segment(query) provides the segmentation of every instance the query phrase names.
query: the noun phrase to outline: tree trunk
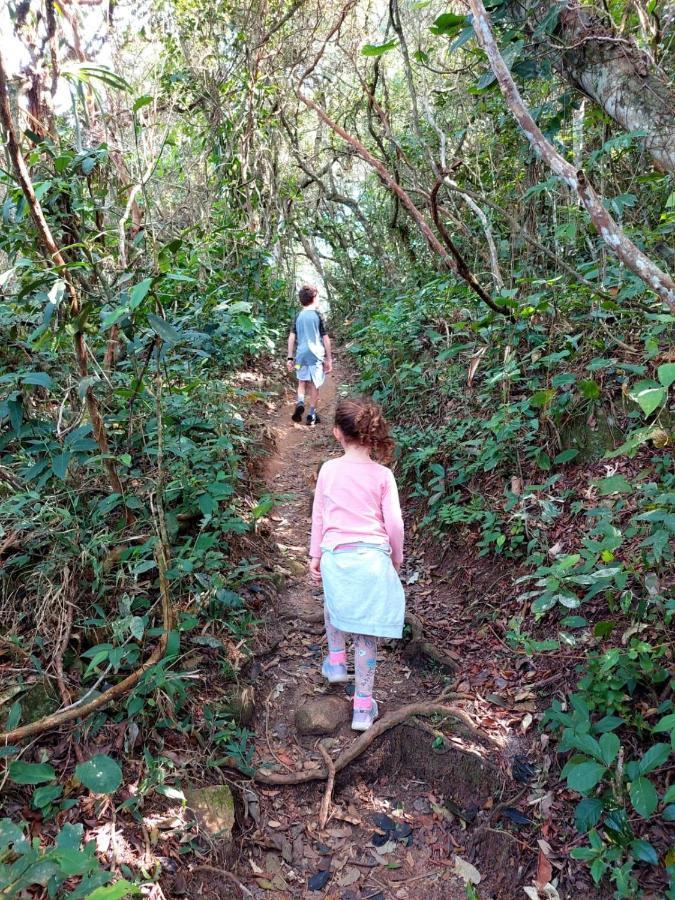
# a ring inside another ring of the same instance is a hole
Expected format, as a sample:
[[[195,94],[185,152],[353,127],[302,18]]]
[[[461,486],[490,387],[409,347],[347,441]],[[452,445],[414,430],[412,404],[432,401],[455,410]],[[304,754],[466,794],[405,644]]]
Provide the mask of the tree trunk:
[[[577,88],[601,106],[608,115],[627,131],[646,131],[645,146],[660,169],[675,175],[675,90],[654,66],[647,54],[641,51],[633,41],[615,34],[592,8],[570,2],[561,10],[554,38],[562,45],[558,48],[546,43],[547,52],[556,68]],[[550,13],[554,5],[548,0],[532,0],[524,3],[511,3],[511,15],[522,23],[530,31]]]

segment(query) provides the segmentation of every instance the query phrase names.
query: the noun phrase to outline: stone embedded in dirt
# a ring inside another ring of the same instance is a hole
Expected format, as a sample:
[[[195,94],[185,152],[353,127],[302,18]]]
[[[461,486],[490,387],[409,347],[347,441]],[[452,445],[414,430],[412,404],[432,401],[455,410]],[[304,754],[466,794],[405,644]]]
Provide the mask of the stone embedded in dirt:
[[[424,814],[429,814],[433,811],[430,802],[425,798],[417,798],[412,804],[414,811]]]
[[[332,849],[326,844],[321,842],[317,842],[315,846],[318,853],[322,855],[332,855]]]
[[[293,559],[291,559],[286,562],[286,566],[293,575],[300,576],[307,574],[307,567],[306,563]]]
[[[308,735],[329,734],[334,732],[344,723],[348,722],[350,711],[349,705],[340,698],[332,696],[327,696],[309,701],[295,711],[295,726],[299,733]]]
[[[376,847],[381,847],[385,845],[389,840],[389,835],[386,833],[374,832],[371,839],[372,844]]]
[[[232,831],[235,820],[233,796],[230,787],[226,784],[220,784],[199,788],[189,788],[184,791],[188,808],[193,811],[199,825],[212,836],[228,841],[232,840]]]
[[[331,875],[330,871],[319,871],[308,880],[308,889],[311,891],[320,891],[325,887],[330,879]]]
[[[350,682],[346,684],[345,689],[345,693],[347,697],[353,697],[355,693],[355,687],[354,683]]]

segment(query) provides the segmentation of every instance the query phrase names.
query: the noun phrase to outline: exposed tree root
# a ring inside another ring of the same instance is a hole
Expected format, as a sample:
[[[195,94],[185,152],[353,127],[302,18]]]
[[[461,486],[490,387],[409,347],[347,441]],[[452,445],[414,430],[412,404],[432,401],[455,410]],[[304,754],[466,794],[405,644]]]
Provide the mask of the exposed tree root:
[[[484,742],[489,739],[485,733],[475,727],[466,713],[458,708],[447,705],[441,701],[453,697],[451,692],[445,691],[435,700],[409,704],[384,716],[376,722],[338,756],[334,763],[335,775],[361,755],[378,737],[413,716],[445,715],[453,717],[462,722],[468,732],[479,741]],[[252,776],[255,781],[265,784],[276,785],[294,785],[317,780],[321,781],[330,778],[328,768],[297,772],[288,774],[274,773],[259,768]]]
[[[323,758],[327,768],[328,774],[326,786],[320,809],[319,820],[319,825],[321,829],[325,828],[329,816],[333,790],[335,779],[335,765],[330,754],[321,741],[318,745],[318,749]]]
[[[434,661],[453,672],[457,670],[458,666],[457,662],[440,648],[430,642],[423,639],[423,628],[421,620],[412,613],[406,612],[405,623],[411,628],[412,638],[404,644],[402,651],[405,656],[410,659],[420,656],[424,656]]]

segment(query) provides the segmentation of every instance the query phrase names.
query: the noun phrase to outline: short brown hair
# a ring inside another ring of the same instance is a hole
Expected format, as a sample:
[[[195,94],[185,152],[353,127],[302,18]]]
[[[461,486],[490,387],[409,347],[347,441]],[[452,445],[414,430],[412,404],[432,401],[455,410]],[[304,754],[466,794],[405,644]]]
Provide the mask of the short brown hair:
[[[379,406],[367,398],[341,399],[337,405],[335,415],[335,426],[339,428],[347,440],[357,443],[369,448],[376,459],[383,463],[388,463],[393,455],[394,443],[390,436],[388,424],[385,419]]]
[[[316,287],[309,285],[303,285],[299,290],[298,294],[300,303],[304,306],[310,305],[314,300],[318,292]]]

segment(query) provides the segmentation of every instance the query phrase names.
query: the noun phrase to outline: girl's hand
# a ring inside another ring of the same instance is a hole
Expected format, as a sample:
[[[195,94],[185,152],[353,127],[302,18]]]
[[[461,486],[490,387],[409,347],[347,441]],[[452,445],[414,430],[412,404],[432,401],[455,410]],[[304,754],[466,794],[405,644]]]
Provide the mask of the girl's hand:
[[[397,574],[400,573],[402,562],[401,560],[397,561],[392,561],[392,563]]]
[[[310,560],[309,570],[311,579],[316,582],[321,582],[320,559],[321,558],[313,557]]]
[[[291,360],[287,360],[287,370],[290,374],[294,371],[295,365],[293,361]]]

